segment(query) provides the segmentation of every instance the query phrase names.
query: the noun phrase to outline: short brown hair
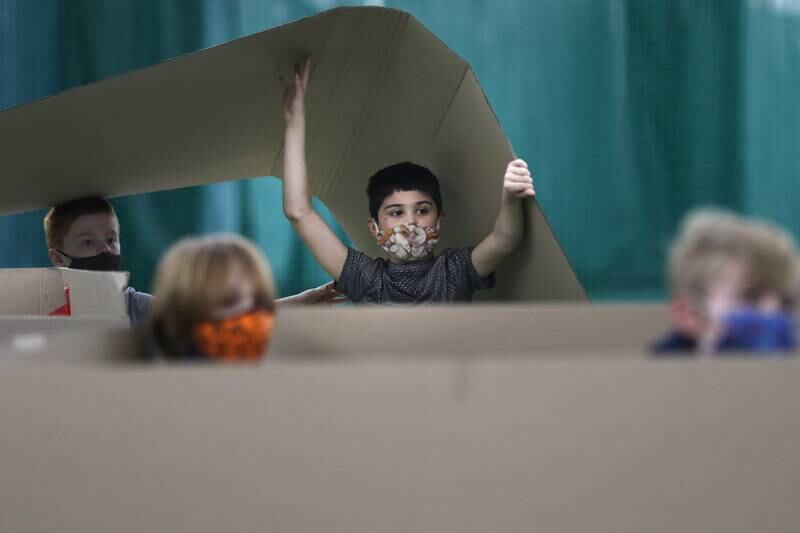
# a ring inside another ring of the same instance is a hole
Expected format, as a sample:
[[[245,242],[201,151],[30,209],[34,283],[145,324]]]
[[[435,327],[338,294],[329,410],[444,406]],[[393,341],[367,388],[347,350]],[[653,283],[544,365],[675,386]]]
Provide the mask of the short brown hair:
[[[749,297],[754,299],[771,292],[793,302],[798,286],[798,264],[795,241],[785,230],[767,222],[743,218],[730,212],[708,209],[701,209],[692,212],[685,218],[678,236],[671,246],[669,261],[669,276],[672,293],[685,293],[694,304],[699,304],[707,295],[712,280],[720,274],[725,266],[733,262],[740,262],[745,269],[745,285],[743,289]]]
[[[256,308],[274,312],[275,291],[272,275],[265,257],[253,243],[241,236],[230,234],[216,234],[203,237],[186,238],[173,245],[163,256],[157,269],[154,290],[154,298],[151,304],[150,327],[159,348],[168,356],[197,355],[190,353],[193,348],[192,335],[194,326],[211,318],[212,308],[225,298],[226,281],[235,267],[239,266],[254,282]]]
[[[110,201],[98,196],[92,196],[78,199],[54,206],[48,212],[44,219],[44,231],[48,249],[58,249],[63,247],[63,240],[77,218],[87,214],[105,213],[117,216]]]

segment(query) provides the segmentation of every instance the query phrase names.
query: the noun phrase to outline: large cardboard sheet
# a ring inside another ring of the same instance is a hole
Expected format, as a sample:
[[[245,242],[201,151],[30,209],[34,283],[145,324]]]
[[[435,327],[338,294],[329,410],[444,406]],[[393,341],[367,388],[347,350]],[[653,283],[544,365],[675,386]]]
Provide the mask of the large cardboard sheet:
[[[313,192],[326,203],[355,244],[368,253],[380,253],[365,227],[368,213],[365,191],[367,177],[385,165],[408,159],[428,166],[441,178],[447,217],[441,246],[473,246],[491,230],[499,204],[504,168],[515,155],[469,66],[408,13],[384,8],[341,8],[167,62],[67,92],[0,113],[0,154],[4,192],[0,201],[0,215],[45,207],[80,196],[92,194],[118,196],[281,173],[283,127],[280,77],[290,78],[292,65],[311,54],[313,66],[308,99],[308,160]],[[488,299],[583,300],[585,295],[536,202],[527,201],[527,233],[523,244],[499,270],[497,288],[480,296]]]
[[[377,361],[284,363],[232,369],[212,366],[124,369],[70,369],[29,365],[5,366],[0,373],[0,471],[0,531],[117,532],[340,532],[363,531],[613,533],[794,533],[800,520],[800,431],[795,410],[800,400],[800,360],[654,361],[625,357],[619,359],[500,357],[488,353],[485,358],[383,359]]]

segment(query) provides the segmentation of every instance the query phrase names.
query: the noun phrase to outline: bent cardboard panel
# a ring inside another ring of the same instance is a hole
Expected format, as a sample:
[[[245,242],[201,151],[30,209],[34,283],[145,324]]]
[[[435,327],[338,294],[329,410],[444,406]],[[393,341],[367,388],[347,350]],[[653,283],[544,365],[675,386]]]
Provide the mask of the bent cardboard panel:
[[[468,65],[406,12],[380,8],[341,8],[141,70],[62,93],[0,114],[0,154],[5,190],[0,205],[2,215],[39,208],[84,195],[119,196],[280,173],[284,122],[281,110],[283,86],[279,78],[291,79],[291,65],[310,54],[314,62],[308,96],[308,165],[313,188],[355,243],[367,252],[378,253],[371,236],[364,230],[368,211],[364,192],[367,178],[381,166],[408,159],[431,167],[442,177],[447,215],[443,245],[472,246],[490,231],[499,204],[502,176],[514,154]],[[585,300],[583,291],[535,202],[529,201],[526,242],[500,272],[498,288],[489,298]]]

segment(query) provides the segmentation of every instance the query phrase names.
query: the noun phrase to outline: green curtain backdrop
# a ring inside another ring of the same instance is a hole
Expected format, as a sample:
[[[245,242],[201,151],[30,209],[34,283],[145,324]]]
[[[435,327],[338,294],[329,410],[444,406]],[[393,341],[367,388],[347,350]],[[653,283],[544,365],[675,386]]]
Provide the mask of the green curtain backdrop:
[[[797,233],[800,217],[794,208],[800,198],[800,101],[800,0],[549,0],[402,1],[368,2],[410,11],[472,65],[517,153],[528,160],[535,172],[539,202],[591,298],[662,298],[664,252],[681,216],[694,206],[717,205],[775,220]],[[278,25],[334,6],[362,2],[233,0],[184,1],[40,0],[36,2],[0,0],[0,109]],[[281,216],[279,180],[264,178],[114,200],[123,226],[123,250],[135,287],[148,291],[156,259],[171,242],[184,235],[214,231],[238,231],[256,240],[267,251],[283,295],[325,282],[327,278]],[[0,219],[0,267],[47,265],[41,227],[42,211]]]

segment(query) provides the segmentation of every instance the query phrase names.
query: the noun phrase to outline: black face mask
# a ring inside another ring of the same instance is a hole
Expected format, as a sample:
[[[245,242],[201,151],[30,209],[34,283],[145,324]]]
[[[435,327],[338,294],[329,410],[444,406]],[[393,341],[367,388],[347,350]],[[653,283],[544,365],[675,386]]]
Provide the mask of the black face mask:
[[[69,267],[75,269],[98,271],[121,271],[121,255],[115,255],[108,253],[103,253],[93,256],[80,258],[72,257],[62,251],[56,250],[61,254],[71,259]]]

